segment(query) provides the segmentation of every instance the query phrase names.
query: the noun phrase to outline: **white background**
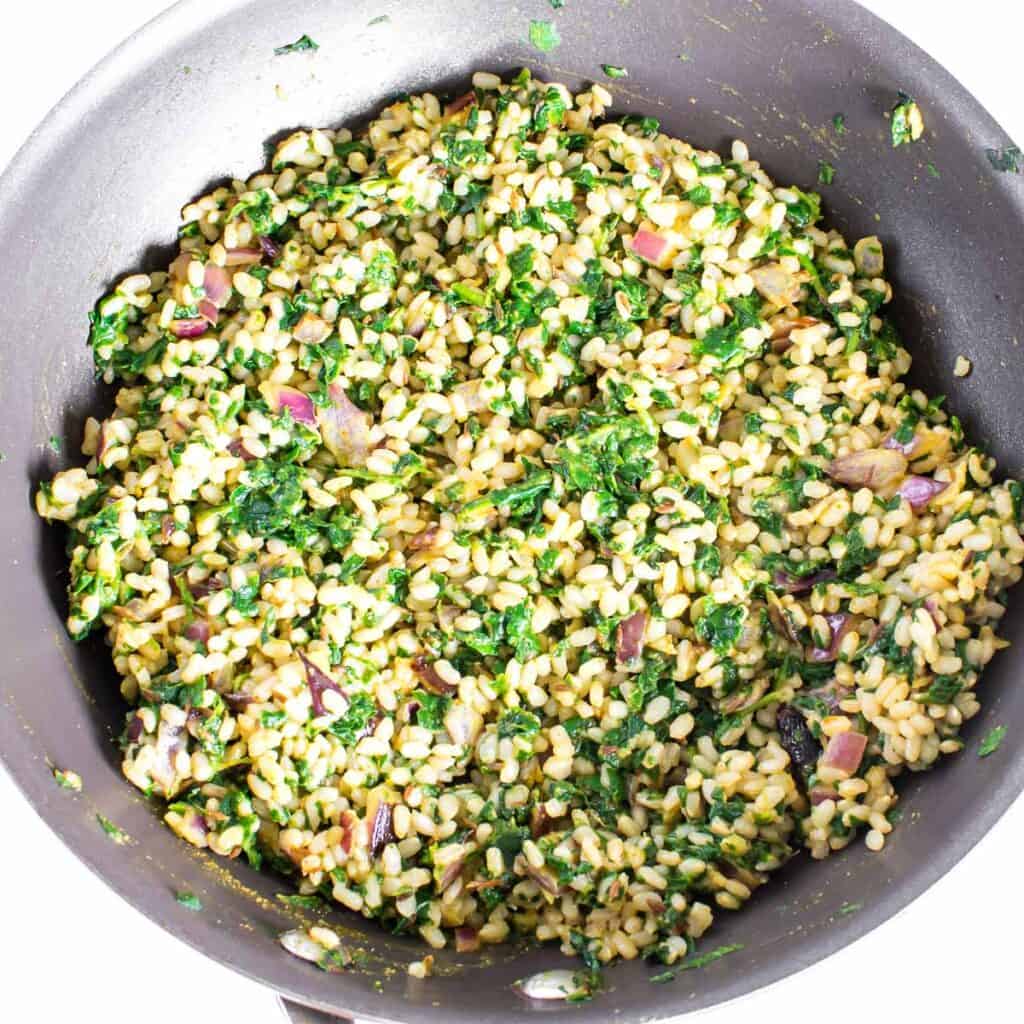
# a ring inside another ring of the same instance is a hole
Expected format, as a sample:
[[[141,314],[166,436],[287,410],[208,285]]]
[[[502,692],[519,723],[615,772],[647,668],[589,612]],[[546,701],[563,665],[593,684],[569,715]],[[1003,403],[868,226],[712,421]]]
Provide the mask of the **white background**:
[[[227,1020],[277,1024],[282,1019],[273,994],[201,957],[153,925],[111,893],[54,838],[0,770],[0,804],[4,809],[0,875],[5,881],[0,942],[4,981],[0,989],[0,1020],[16,1024],[87,1021],[181,1024],[182,1019]],[[1024,889],[1020,884],[1024,825],[1024,800],[1020,802],[956,869],[894,920],[827,961],[738,1003],[706,1012],[701,1021],[714,1024],[750,1019],[772,1022],[801,1017],[840,1024],[896,1020],[1016,1020],[1020,980],[1019,951]],[[109,49],[166,6],[166,0],[33,0],[3,4],[4,55],[0,63],[0,167],[49,109]],[[912,38],[960,79],[1016,140],[1024,142],[1024,115],[1019,90],[1020,40],[1024,17],[1010,0],[974,0],[970,5],[930,0],[871,0],[867,5]]]

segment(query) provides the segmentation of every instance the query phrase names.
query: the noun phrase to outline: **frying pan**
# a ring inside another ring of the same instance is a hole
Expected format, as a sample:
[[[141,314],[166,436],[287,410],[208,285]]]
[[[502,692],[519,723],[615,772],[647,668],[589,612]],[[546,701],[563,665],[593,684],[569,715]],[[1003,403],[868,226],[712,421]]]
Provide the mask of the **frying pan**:
[[[116,742],[124,714],[108,652],[99,640],[75,647],[64,634],[64,539],[35,518],[29,499],[37,484],[65,462],[44,445],[56,433],[75,451],[85,415],[110,407],[112,393],[94,383],[83,315],[113,280],[132,268],[167,266],[181,202],[227,177],[245,177],[265,162],[265,146],[297,126],[356,123],[401,91],[457,92],[477,67],[506,72],[524,65],[575,88],[601,75],[602,62],[626,66],[630,77],[610,84],[617,111],[653,113],[669,133],[717,150],[741,136],[776,181],[813,187],[818,158],[837,166],[836,182],[824,190],[828,219],[851,238],[880,233],[897,290],[894,317],[915,357],[914,382],[934,392],[950,392],[950,407],[1011,475],[1024,470],[1024,364],[1016,348],[1024,306],[1019,240],[1024,232],[1024,178],[993,169],[984,150],[1010,144],[999,127],[956,81],[902,36],[855,4],[833,0],[575,0],[555,11],[547,0],[492,5],[479,0],[274,0],[185,0],[146,27],[101,64],[49,115],[0,180],[0,446],[6,499],[0,509],[0,563],[5,566],[8,608],[0,620],[0,755],[16,782],[57,835],[122,897],[198,950],[299,1002],[329,1014],[425,1024],[509,1024],[545,1013],[570,1014],[577,1023],[654,1020],[726,1001],[798,970],[848,944],[904,907],[960,859],[1024,789],[1024,690],[1011,684],[1024,662],[1024,642],[999,655],[985,674],[982,714],[964,729],[968,752],[900,785],[906,815],[880,855],[859,844],[813,868],[798,858],[740,914],[719,915],[712,941],[745,948],[667,985],[651,985],[649,967],[636,961],[607,971],[607,990],[583,1006],[524,1004],[509,987],[516,979],[566,962],[551,948],[496,947],[470,959],[442,951],[434,977],[415,982],[404,971],[423,947],[338,910],[326,916],[364,961],[343,975],[329,975],[284,954],[275,937],[303,916],[274,899],[288,883],[188,848],[161,823],[160,809],[122,780]],[[900,89],[915,96],[926,115],[927,135],[915,145],[892,149],[884,116]],[[554,21],[563,42],[547,55],[530,48],[529,20]],[[969,748],[996,722],[1012,726],[998,754],[980,761]],[[87,786],[77,797],[54,786],[52,764],[79,771]],[[319,51],[275,57],[272,49],[306,32],[320,44]],[[97,826],[97,813],[116,823],[131,840],[118,846]],[[205,910],[197,915],[175,903],[180,888],[200,894]],[[973,376],[956,381],[950,371],[961,352],[973,359]],[[1022,606],[1012,602],[1002,633],[1019,637]],[[845,114],[846,134],[831,127],[835,113]],[[296,1020],[328,1019],[295,1007]]]

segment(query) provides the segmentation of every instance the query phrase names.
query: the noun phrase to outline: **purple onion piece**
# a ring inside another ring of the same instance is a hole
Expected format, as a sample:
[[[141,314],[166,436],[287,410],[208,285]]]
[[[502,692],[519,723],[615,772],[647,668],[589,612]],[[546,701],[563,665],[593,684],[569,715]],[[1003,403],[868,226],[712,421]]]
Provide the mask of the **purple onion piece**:
[[[274,240],[269,237],[261,234],[258,238],[259,245],[265,260],[273,262],[280,255],[280,248]]]
[[[141,716],[137,713],[133,713],[129,719],[125,731],[125,737],[129,743],[138,743],[142,737],[144,730],[144,724]]]
[[[458,692],[458,687],[444,680],[438,673],[432,664],[427,661],[424,655],[420,654],[412,659],[412,668],[423,684],[425,689],[436,695],[451,696]]]
[[[205,333],[208,327],[207,320],[201,317],[195,317],[172,320],[169,328],[172,334],[181,339],[189,339],[199,337]]]
[[[344,692],[340,685],[318,667],[300,651],[299,656],[304,666],[307,679],[307,684],[311,694],[313,710],[316,716],[321,716],[328,713],[322,701],[323,694],[330,689],[345,698]]]
[[[915,434],[909,442],[904,443],[897,441],[894,435],[890,434],[882,443],[882,447],[888,449],[898,451],[905,457],[909,459],[920,445],[920,438]]]
[[[211,633],[210,624],[206,619],[198,618],[190,623],[184,630],[184,634],[186,638],[194,642],[204,644],[208,643]]]
[[[397,839],[393,829],[393,809],[391,804],[383,800],[378,800],[369,825],[369,851],[371,856],[377,856],[385,846]]]
[[[898,489],[898,493],[917,511],[927,506],[930,501],[949,487],[948,482],[940,482],[930,477],[913,475],[908,477],[903,481]]]
[[[328,387],[330,405],[315,409],[316,424],[319,428],[325,445],[342,466],[363,466],[370,449],[370,417],[351,401],[339,381],[334,381]]]
[[[836,571],[831,568],[826,568],[808,576],[802,577],[794,577],[781,570],[777,570],[774,574],[773,579],[774,586],[794,595],[809,592],[816,584],[836,579]]]
[[[620,664],[628,665],[636,662],[640,655],[647,623],[647,612],[642,610],[633,613],[620,621],[617,628],[616,637],[616,661]]]
[[[810,661],[821,663],[835,661],[838,657],[839,647],[844,637],[852,626],[852,619],[847,613],[835,613],[824,616],[830,628],[830,640],[827,648],[812,648],[807,656]]]

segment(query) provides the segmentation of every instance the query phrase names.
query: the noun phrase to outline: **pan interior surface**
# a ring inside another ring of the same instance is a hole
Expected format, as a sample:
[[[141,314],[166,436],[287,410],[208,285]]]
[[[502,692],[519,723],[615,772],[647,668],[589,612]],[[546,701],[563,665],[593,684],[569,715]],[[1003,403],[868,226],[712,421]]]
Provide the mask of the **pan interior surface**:
[[[972,748],[987,728],[1024,719],[1024,696],[1011,685],[1024,647],[997,656],[981,685],[983,712],[964,732],[968,750],[924,777],[900,781],[905,817],[879,856],[857,844],[823,864],[795,863],[738,914],[719,917],[707,945],[742,944],[742,950],[665,985],[650,984],[651,968],[636,962],[608,971],[605,991],[584,1006],[526,1005],[510,989],[515,979],[566,963],[555,949],[496,948],[476,959],[440,952],[435,977],[416,982],[404,970],[425,948],[336,909],[325,920],[365,956],[365,964],[341,976],[323,973],[282,953],[276,933],[315,919],[276,900],[288,882],[194,852],[162,825],[159,812],[121,778],[117,746],[124,710],[106,648],[98,639],[76,648],[66,636],[62,538],[34,518],[30,491],[62,463],[44,442],[58,434],[75,457],[85,415],[110,407],[111,394],[94,383],[84,316],[111,281],[133,268],[166,266],[182,203],[223,179],[248,176],[266,163],[266,145],[300,126],[356,124],[398,92],[456,93],[477,68],[507,73],[523,66],[573,88],[602,77],[601,64],[625,66],[629,77],[610,83],[615,113],[640,112],[658,117],[665,132],[720,152],[741,137],[775,180],[815,188],[818,159],[837,167],[836,183],[825,191],[825,220],[853,238],[877,233],[885,244],[898,297],[893,316],[916,362],[912,378],[931,392],[947,392],[948,405],[1011,475],[1024,471],[1024,420],[1013,413],[1024,386],[1016,333],[1024,319],[1024,282],[1015,252],[1024,219],[1020,177],[994,172],[983,151],[1010,141],[955,81],[895,32],[852,4],[680,0],[674,4],[583,0],[555,11],[546,0],[495,9],[470,0],[445,3],[233,2],[180,4],[103,63],[50,117],[0,183],[0,293],[5,296],[3,348],[0,352],[0,441],[8,490],[0,542],[14,604],[0,624],[6,653],[0,709],[0,749],[11,773],[56,832],[124,897],[195,947],[302,1002],[367,1019],[498,1022],[546,1013],[572,1013],[574,1021],[649,1020],[707,1007],[770,982],[828,955],[895,913],[950,867],[993,823],[1024,785],[1024,741],[1011,729],[998,758],[977,761]],[[901,89],[915,97],[925,112],[927,135],[916,145],[892,149],[885,115]],[[531,20],[555,23],[562,43],[545,54],[528,43]],[[81,773],[86,791],[75,798],[53,786],[50,762]],[[306,33],[319,50],[275,56],[274,49]],[[116,846],[96,825],[97,813],[116,823],[131,840]],[[175,903],[179,888],[199,893],[207,910],[197,915]],[[1012,604],[1001,633],[1012,640],[1019,633],[1020,607]],[[972,377],[954,381],[951,368],[960,353],[973,361]],[[832,128],[835,114],[844,114],[845,135]]]

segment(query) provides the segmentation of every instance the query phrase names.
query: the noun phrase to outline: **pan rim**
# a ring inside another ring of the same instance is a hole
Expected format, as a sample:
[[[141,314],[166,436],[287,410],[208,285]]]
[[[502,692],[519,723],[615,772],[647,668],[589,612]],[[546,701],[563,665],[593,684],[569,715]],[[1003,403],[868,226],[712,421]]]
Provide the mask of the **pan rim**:
[[[966,828],[948,837],[933,857],[894,882],[867,907],[816,938],[811,957],[782,954],[754,966],[741,977],[726,979],[717,989],[713,1005],[720,1006],[792,976],[861,939],[908,906],[946,874],[993,828],[1024,789],[1024,746],[1011,756],[999,781],[993,784],[987,799],[975,808]],[[51,109],[16,152],[0,176],[0,216],[16,205],[21,186],[46,159],[49,150],[60,143],[79,111],[104,98],[149,59],[205,25],[248,4],[250,0],[180,0],[150,20],[98,62]],[[291,986],[266,979],[242,957],[234,957],[224,948],[212,951],[202,937],[199,924],[163,921],[153,908],[138,903],[113,862],[102,856],[106,839],[77,836],[46,789],[48,781],[31,767],[30,758],[20,756],[27,745],[10,704],[0,705],[0,762],[17,788],[56,837],[109,888],[150,921],[201,954],[292,1001],[336,1015],[337,1008]],[[934,79],[945,100],[995,139],[1008,139],[1007,134],[964,86],[937,61],[882,18],[853,2],[836,7],[827,0],[805,0],[807,9],[848,29],[866,49],[898,49]],[[337,979],[339,994],[357,1004],[344,1011],[363,1020],[381,1022],[398,1019],[380,1016],[381,994],[368,1001],[356,990],[345,993],[343,976]],[[688,1012],[682,1006],[675,1010],[638,1010],[632,1019],[650,1021],[662,1020]],[[1024,185],[1003,174],[997,186],[1013,193],[1020,206]],[[403,1001],[397,992],[390,998],[397,1004]]]

